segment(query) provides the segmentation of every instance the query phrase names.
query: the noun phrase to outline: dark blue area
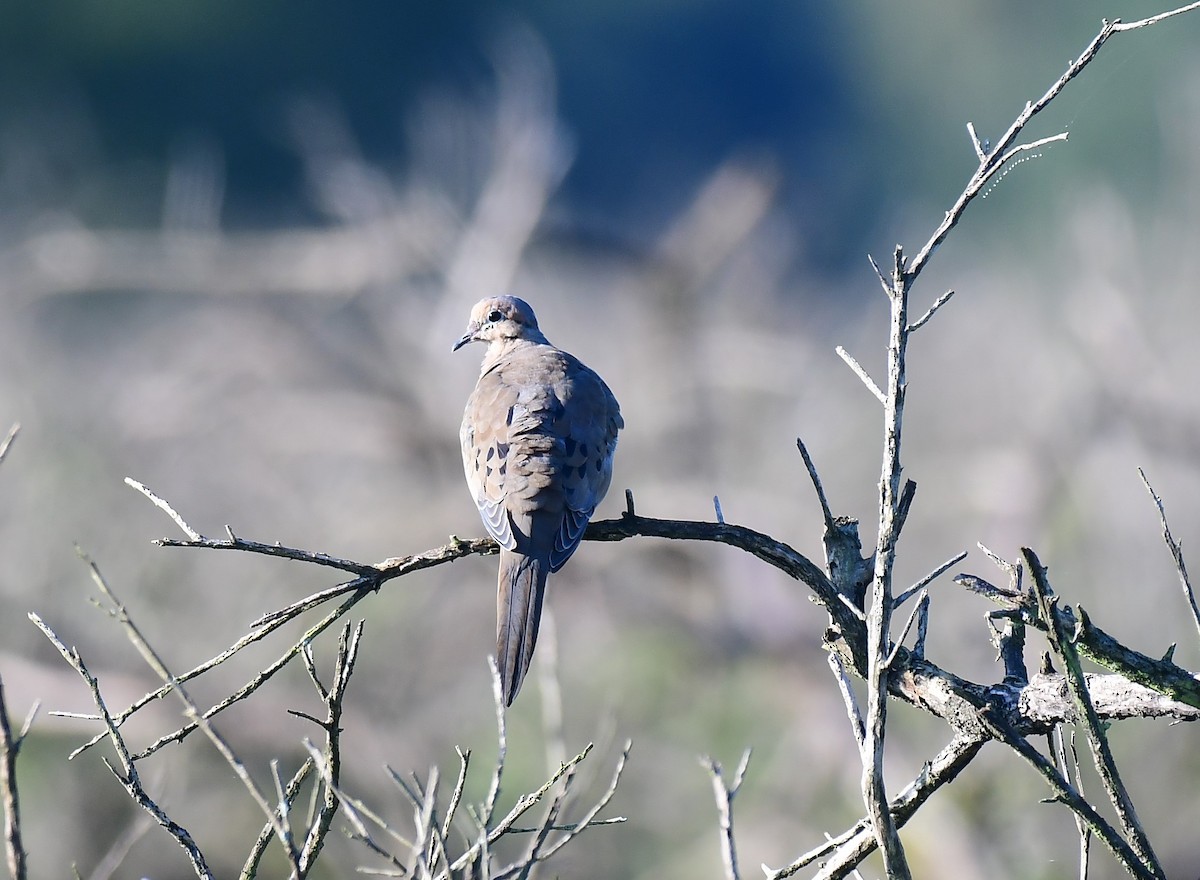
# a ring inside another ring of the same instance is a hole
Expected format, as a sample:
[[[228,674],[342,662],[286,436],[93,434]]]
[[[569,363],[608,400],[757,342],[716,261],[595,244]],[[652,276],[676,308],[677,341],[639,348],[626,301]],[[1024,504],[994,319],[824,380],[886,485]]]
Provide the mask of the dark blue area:
[[[645,4],[528,2],[505,6],[461,1],[426,4],[374,0],[341,6],[311,2],[213,0],[204,6],[68,3],[11,9],[0,35],[0,105],[29,101],[27,90],[67,83],[82,93],[99,127],[105,162],[164,161],[180,136],[198,131],[219,141],[225,151],[228,177],[226,221],[234,225],[297,210],[300,168],[285,134],[284,109],[290,98],[314,94],[330,99],[344,112],[367,156],[395,168],[405,159],[401,120],[411,102],[432,87],[477,91],[488,88],[490,43],[503,28],[527,23],[546,42],[559,76],[559,111],[578,149],[562,195],[581,216],[604,218],[615,227],[634,221],[651,227],[673,215],[708,172],[725,159],[745,151],[773,156],[784,172],[785,192],[812,203],[849,204],[853,194],[839,191],[816,144],[852,139],[854,113],[837,65],[836,42],[818,19],[792,4],[707,2]]]

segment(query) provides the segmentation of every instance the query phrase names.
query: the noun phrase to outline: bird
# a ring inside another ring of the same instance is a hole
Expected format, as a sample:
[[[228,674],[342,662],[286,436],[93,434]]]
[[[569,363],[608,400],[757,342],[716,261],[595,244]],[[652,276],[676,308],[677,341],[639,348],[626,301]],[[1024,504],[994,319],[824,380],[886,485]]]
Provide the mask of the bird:
[[[460,438],[466,480],[485,527],[500,548],[497,591],[497,662],[505,706],[511,706],[529,669],[535,647],[548,574],[561,570],[577,548],[589,521],[610,486],[617,434],[625,426],[617,400],[600,376],[574,356],[552,345],[540,330],[532,307],[515,295],[484,298],[473,306],[466,331],[453,345],[453,352],[472,342],[486,342],[479,378],[466,404]]]

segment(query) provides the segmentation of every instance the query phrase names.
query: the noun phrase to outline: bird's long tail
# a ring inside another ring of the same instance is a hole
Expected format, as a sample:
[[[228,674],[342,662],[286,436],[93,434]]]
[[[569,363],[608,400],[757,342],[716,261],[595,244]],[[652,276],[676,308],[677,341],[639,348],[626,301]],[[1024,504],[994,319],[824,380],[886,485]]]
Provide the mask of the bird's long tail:
[[[541,559],[501,549],[498,579],[497,614],[497,658],[505,704],[510,707],[520,688],[531,662],[537,638],[546,582],[550,567],[548,559]]]

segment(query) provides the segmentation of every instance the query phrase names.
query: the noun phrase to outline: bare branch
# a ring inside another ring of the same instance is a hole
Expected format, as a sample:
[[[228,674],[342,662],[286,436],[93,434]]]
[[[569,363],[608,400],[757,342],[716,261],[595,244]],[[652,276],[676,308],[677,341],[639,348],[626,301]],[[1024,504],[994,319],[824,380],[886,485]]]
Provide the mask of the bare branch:
[[[880,283],[884,293],[890,298],[893,292],[891,281],[882,270],[874,258],[874,257],[868,254],[868,259],[876,276]]]
[[[807,448],[802,439],[798,437],[796,443],[815,491],[822,510],[826,531],[834,529],[834,517],[817,470]]]
[[[1064,628],[1073,631],[1073,644],[1080,654],[1090,660],[1124,676],[1131,681],[1158,692],[1175,701],[1200,709],[1200,680],[1187,670],[1174,664],[1169,658],[1157,659],[1127,647],[1086,619],[1077,620],[1072,611],[1054,606],[1053,614]],[[954,581],[991,599],[1003,608],[1018,613],[1021,623],[1046,632],[1049,625],[1039,612],[1033,599],[1027,594],[1014,595],[1011,591],[996,587],[975,576],[958,574]]]
[[[894,602],[892,581],[897,542],[911,495],[907,488],[901,493],[901,442],[906,388],[907,310],[909,285],[902,248],[898,247],[894,251],[893,275],[891,284],[887,387],[884,403],[884,444],[879,485],[878,534],[867,622],[866,656],[867,700],[863,754],[862,793],[883,858],[886,872],[891,880],[907,880],[911,875],[893,816],[890,811],[884,778],[884,748],[890,663],[889,631]]]
[[[1160,521],[1164,540],[1173,558],[1185,597],[1188,603],[1199,634],[1200,632],[1200,609],[1187,570],[1181,546],[1174,538],[1168,523],[1163,502],[1151,485],[1143,470],[1138,467],[1138,472],[1159,513]]]
[[[860,379],[871,393],[882,403],[886,402],[883,393],[878,386],[858,361],[840,345],[835,348],[836,352]]]
[[[1114,22],[1114,32],[1120,32],[1137,29],[1155,24],[1172,17],[1192,11],[1200,8],[1200,2],[1195,2],[1146,18],[1128,23]]]
[[[861,754],[864,747],[865,728],[861,712],[849,678],[848,671],[839,653],[835,651],[828,651],[827,661],[837,680],[851,725],[855,740]]]
[[[503,695],[503,689],[496,660],[493,656],[489,656],[488,661],[493,683],[493,695],[496,715],[498,752],[487,795],[480,814],[480,823],[485,829],[489,826],[495,809],[500,790],[507,750],[506,716]]]
[[[481,855],[481,848],[488,846],[513,829],[517,820],[538,803],[564,776],[573,771],[574,767],[586,758],[593,747],[590,743],[583,751],[564,764],[537,790],[521,796],[511,810],[494,826],[487,828],[479,841],[456,859],[447,870],[437,874],[439,880],[460,870]],[[498,778],[498,774],[494,774],[493,782]]]
[[[1075,744],[1075,733],[1071,732],[1070,743],[1070,760],[1068,760],[1064,725],[1057,725],[1051,733],[1051,744],[1059,772],[1067,780],[1074,779],[1074,784],[1081,796],[1085,796],[1078,754]],[[1079,876],[1080,880],[1087,880],[1089,854],[1092,832],[1078,814],[1073,814],[1074,819],[1080,839],[1080,865]]]
[[[1058,771],[1051,762],[1008,725],[1006,721],[989,708],[980,712],[980,718],[984,725],[995,738],[1005,743],[1029,762],[1047,781],[1055,794],[1055,800],[1072,809],[1101,840],[1129,873],[1144,880],[1152,880],[1156,876],[1151,873],[1121,836],[1079,793]]]
[[[967,556],[966,551],[961,551],[932,570],[914,585],[895,599],[895,607],[899,607],[910,598],[925,589],[929,584]]]
[[[971,126],[972,144],[980,163],[959,196],[933,234],[909,265],[907,273],[910,281],[918,277],[934,251],[957,224],[968,206],[981,191],[991,177],[1021,150],[1014,150],[1015,144],[1029,122],[1063,91],[1067,84],[1082,72],[1094,59],[1106,42],[1116,33],[1152,25],[1171,17],[1200,8],[1200,3],[1192,3],[1173,10],[1123,25],[1119,21],[1105,22],[1096,36],[1066,70],[1037,101],[1029,102],[990,151],[983,150],[980,140]],[[1064,134],[1051,139],[1066,139]]]
[[[740,880],[733,826],[733,802],[743,781],[751,755],[751,749],[745,749],[731,784],[725,782],[721,766],[710,757],[706,756],[701,758],[701,763],[708,771],[710,775],[719,816],[719,826],[721,837],[721,848],[726,880]]]
[[[917,321],[910,323],[907,329],[910,334],[925,325],[955,294],[955,289],[949,289],[936,300],[930,307]]]
[[[211,880],[212,876],[202,853],[188,831],[173,820],[152,800],[141,784],[136,768],[116,722],[105,704],[96,679],[88,670],[78,652],[68,648],[38,615],[30,613],[29,618],[41,631],[86,683],[119,759],[121,771],[104,759],[106,765],[134,802],[153,817],[158,824],[170,833],[187,855],[197,877],[203,880]]]
[[[0,680],[0,795],[4,816],[4,836],[8,869],[12,880],[27,880],[27,854],[22,843],[20,808],[16,774],[16,761],[23,741],[33,720],[37,707],[36,703],[28,714],[20,732],[14,737],[9,721],[2,677]],[[0,451],[0,461],[14,433],[10,433]]]
[[[1033,152],[1052,143],[1068,141],[1069,137],[1067,131],[1058,134],[1046,137],[1024,144],[1014,146],[998,160],[988,173],[985,180],[989,180],[1002,170],[1006,171],[1012,167],[1009,163],[1019,155],[1026,152]]]
[[[253,845],[239,876],[239,880],[252,880],[256,877],[261,860],[271,841],[276,837],[275,828],[282,818],[281,809],[284,805],[294,803],[302,786],[316,766],[311,756],[305,760],[284,788],[276,812],[275,821],[268,819]]]
[[[94,561],[77,548],[80,555],[88,566],[94,583],[112,604],[110,613],[124,629],[127,636],[147,664],[177,695],[185,707],[187,714],[215,746],[265,816],[275,824],[275,830],[296,875],[303,876],[299,862],[299,855],[283,819],[283,812],[278,816],[242,762],[227,742],[203,716],[183,685],[173,676],[157,651],[151,646],[103,577]]]
[[[204,540],[200,534],[189,525],[174,509],[170,504],[147,488],[144,484],[129,477],[125,477],[125,483],[145,496],[157,507],[165,512],[188,537],[190,541],[196,542]]]
[[[543,855],[543,860],[548,859],[579,833],[595,824],[612,824],[626,822],[625,817],[613,817],[601,822],[596,820],[596,816],[606,807],[615,794],[627,762],[632,745],[632,740],[626,740],[616,764],[608,786],[592,806],[572,828],[564,829],[565,833],[551,846],[547,848]]]
[[[365,623],[361,620],[352,627],[348,621],[341,632],[331,687],[327,691],[317,682],[318,690],[326,707],[326,717],[322,725],[326,735],[323,763],[325,770],[323,777],[331,783],[325,785],[321,805],[314,820],[311,824],[299,858],[302,875],[312,870],[339,806],[336,788],[340,779],[342,761],[340,736],[342,728],[343,705],[350,680],[354,670]],[[281,804],[287,801],[281,797]]]
[[[1150,876],[1160,878],[1165,876],[1147,835],[1138,818],[1133,804],[1121,779],[1102,724],[1092,703],[1072,639],[1054,612],[1056,602],[1046,576],[1046,571],[1032,550],[1023,547],[1023,557],[1030,574],[1042,617],[1051,624],[1047,634],[1051,646],[1062,659],[1066,672],[1066,680],[1075,703],[1079,719],[1084,725],[1097,771],[1124,830],[1135,852]]]
[[[919,615],[927,618],[929,602],[928,591],[923,588],[920,593],[917,603],[913,608],[892,649],[887,656],[885,663],[889,668],[896,661],[898,653],[917,619]]]
[[[986,741],[986,737],[957,736],[924,766],[918,776],[891,802],[890,809],[898,824],[903,825],[928,799],[936,790],[952,781],[975,757]],[[828,878],[845,876],[855,866],[876,849],[876,843],[869,818],[864,817],[846,831],[800,857],[785,867],[775,870],[762,866],[768,880],[777,880],[792,876],[817,860],[825,860],[822,872],[817,877]]]
[[[265,667],[241,688],[212,706],[200,716],[202,720],[207,720],[250,696],[292,660],[301,655],[306,644],[342,617],[367,594],[358,592],[348,598],[340,605],[311,627],[274,661]],[[182,683],[215,666],[262,636],[260,630],[246,636],[217,657],[175,680]],[[172,742],[181,741],[197,729],[199,722],[194,719],[173,732],[163,736],[140,751],[135,757],[140,760]],[[169,688],[146,694],[122,714],[123,719],[152,700],[171,692]],[[93,744],[94,740],[75,751],[78,753]]]
[[[358,800],[349,796],[332,782],[321,750],[309,740],[305,739],[302,744],[308,752],[321,777],[324,784],[331,788],[339,799],[343,813],[354,829],[351,838],[362,843],[374,853],[387,861],[400,873],[395,876],[403,875],[407,872],[403,863],[386,847],[376,841],[366,824],[365,817],[378,826],[408,849],[414,849],[417,844],[404,838],[393,830],[384,820],[372,812]]]
[[[0,462],[3,462],[12,444],[20,430],[20,423],[14,423],[2,441],[0,441]]]
[[[986,162],[988,151],[987,145],[980,139],[973,122],[967,122],[967,128],[972,144],[973,148],[980,163]]]

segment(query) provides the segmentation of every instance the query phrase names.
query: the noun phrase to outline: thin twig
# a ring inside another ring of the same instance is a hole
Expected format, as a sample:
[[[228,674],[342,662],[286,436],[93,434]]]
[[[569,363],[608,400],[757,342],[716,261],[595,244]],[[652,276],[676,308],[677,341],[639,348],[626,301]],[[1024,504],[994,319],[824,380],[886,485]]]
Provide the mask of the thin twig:
[[[1045,778],[1054,793],[1054,800],[1063,804],[1076,813],[1121,863],[1126,871],[1144,880],[1154,880],[1155,875],[1150,872],[1125,840],[1079,793],[1058,771],[1052,763],[1011,727],[1004,718],[989,707],[978,715],[986,729],[997,739],[1003,742],[1024,758]]]
[[[124,482],[150,500],[155,506],[164,511],[187,536],[190,541],[197,542],[204,540],[201,534],[191,527],[171,505],[140,482],[127,476]]]
[[[543,854],[543,860],[548,859],[578,834],[589,827],[601,824],[617,824],[626,822],[625,817],[619,816],[600,821],[596,821],[596,816],[607,806],[616,792],[632,747],[632,740],[626,740],[615,766],[608,786],[596,801],[572,827],[562,829],[565,833],[552,845],[547,848]]]
[[[186,713],[210,740],[241,782],[264,815],[275,824],[275,830],[296,875],[303,877],[299,862],[299,855],[287,828],[249,773],[246,767],[227,742],[203,715],[182,684],[170,672],[160,655],[149,643],[130,616],[125,606],[118,600],[93,560],[77,548],[80,555],[88,566],[94,583],[113,606],[109,612],[125,630],[127,636],[147,664],[165,683],[170,685],[185,707]]]
[[[427,879],[430,875],[430,863],[436,850],[432,832],[437,826],[433,815],[440,779],[438,768],[434,765],[430,770],[426,785],[415,800],[416,807],[413,818],[415,847],[412,852],[407,873]]]
[[[496,880],[504,880],[508,877],[514,876],[521,880],[528,880],[537,863],[544,859],[544,848],[565,803],[572,789],[578,764],[572,766],[562,778],[562,783],[557,786],[557,790],[535,830],[525,853],[520,859],[497,873]]]
[[[478,857],[480,857],[481,849],[491,845],[501,837],[513,830],[518,819],[531,809],[565,776],[590,753],[593,745],[589,744],[582,752],[560,767],[539,789],[521,796],[511,810],[495,825],[485,829],[479,841],[456,859],[448,868],[437,875],[438,880],[454,874]]]
[[[374,838],[367,826],[364,816],[410,850],[415,844],[409,841],[390,828],[384,820],[373,813],[363,804],[355,798],[349,796],[331,781],[322,752],[316,745],[306,738],[302,743],[320,774],[323,783],[331,788],[339,799],[343,813],[355,831],[350,834],[351,839],[361,842],[374,853],[387,861],[399,872],[398,876],[407,873],[404,863],[393,853]]]
[[[988,152],[988,147],[980,138],[976,130],[973,122],[968,122],[967,127],[971,142],[978,159],[982,163],[986,161]]]
[[[976,756],[986,740],[983,736],[977,738],[960,735],[956,737],[932,759],[923,766],[921,771],[891,803],[890,808],[898,824],[904,824],[928,799],[936,790],[952,781]],[[803,855],[785,867],[773,870],[763,865],[767,880],[780,880],[798,873],[801,869],[818,860],[826,860],[820,877],[842,876],[876,849],[876,843],[869,818],[863,817],[846,831]]]
[[[860,379],[871,393],[882,403],[886,402],[884,394],[866,371],[856,359],[845,349],[840,345],[835,348],[836,352]]]
[[[451,824],[456,814],[463,795],[468,771],[471,753],[469,749],[465,751],[456,745],[455,749],[460,761],[460,767],[458,777],[446,809],[441,831],[444,838],[449,836]]]
[[[928,615],[929,598],[927,590],[923,588],[920,593],[917,603],[912,610],[886,659],[886,665],[890,668],[896,661],[899,651],[919,616]]]
[[[8,867],[12,880],[25,880],[27,873],[27,855],[22,841],[20,807],[16,775],[16,761],[23,741],[33,721],[38,706],[35,702],[20,731],[14,736],[8,716],[2,676],[0,679],[0,794],[4,815],[4,837]],[[14,432],[15,427],[0,449],[0,461]]]
[[[502,778],[507,752],[506,716],[503,696],[503,689],[496,660],[493,656],[489,656],[488,661],[492,676],[494,704],[496,716],[498,752],[487,795],[480,814],[481,824],[486,828],[490,826],[500,791]]]
[[[1081,796],[1086,796],[1081,773],[1078,752],[1075,746],[1075,733],[1071,732],[1070,743],[1070,760],[1067,755],[1067,741],[1064,735],[1065,725],[1060,724],[1055,726],[1051,736],[1051,745],[1060,774],[1066,779],[1071,780]],[[1080,863],[1079,876],[1080,880],[1087,880],[1090,843],[1092,836],[1091,831],[1078,814],[1072,814],[1080,840]]]
[[[893,293],[892,281],[883,271],[872,255],[868,254],[868,260],[880,284],[884,294],[890,298]]]
[[[1009,576],[1009,594],[1013,596],[1023,596],[1023,568],[1019,562],[1015,563],[1008,561],[979,541],[977,546],[992,562]]]
[[[1136,29],[1156,24],[1169,18],[1195,10],[1200,8],[1200,2],[1194,2],[1184,6],[1169,10],[1159,14],[1131,22],[1123,23],[1116,21],[1113,28],[1114,32],[1122,32]]]
[[[722,858],[726,880],[740,880],[733,826],[733,801],[742,785],[751,755],[751,749],[746,749],[743,753],[731,784],[725,782],[721,765],[707,756],[701,758],[701,763],[709,772],[718,811]]]
[[[324,776],[333,784],[325,785],[321,805],[310,827],[300,855],[301,870],[306,873],[312,869],[321,851],[339,805],[335,788],[339,784],[341,769],[341,732],[345,696],[354,671],[365,623],[361,620],[352,627],[348,621],[343,628],[339,641],[332,684],[327,691],[316,681],[315,670],[313,676],[326,707],[326,717],[322,725],[325,731]]]
[[[936,300],[925,313],[917,321],[909,323],[908,332],[911,333],[923,326],[955,295],[955,289],[949,289]]]
[[[965,559],[967,555],[966,551],[962,551],[944,562],[938,566],[918,581],[915,585],[899,595],[894,602],[894,607],[900,607],[910,598],[919,593],[937,578],[947,571],[951,567]]]
[[[1123,24],[1118,21],[1105,21],[1099,32],[1065,71],[1036,102],[1027,102],[1024,108],[990,151],[985,151],[973,127],[969,127],[973,145],[979,164],[959,196],[935,231],[908,266],[908,277],[910,281],[917,278],[936,249],[960,220],[969,204],[977,197],[992,176],[1018,153],[1014,146],[1027,125],[1040,112],[1077,76],[1091,63],[1104,45],[1114,34],[1155,24],[1168,18],[1200,8],[1200,1],[1137,21]],[[1066,140],[1066,134],[1060,134],[1049,140]]]
[[[801,438],[797,437],[796,443],[817,496],[822,512],[826,530],[828,531],[834,529],[834,517],[812,458]]]
[[[864,747],[865,729],[862,715],[844,662],[837,651],[828,651],[827,661],[837,680],[851,726],[855,741],[861,755]]]
[[[242,688],[209,709],[204,715],[209,718],[248,696],[304,650],[305,645],[339,619],[367,595],[369,591],[360,591],[349,597],[339,606],[311,627],[280,657],[262,670]],[[266,637],[284,624],[285,620],[277,620],[246,634],[222,652],[177,677],[177,681],[185,683],[220,665],[244,649]],[[119,726],[146,705],[171,693],[171,685],[166,684],[140,697],[114,717]],[[136,760],[146,757],[170,742],[180,741],[197,727],[192,722],[161,738],[134,756]],[[73,751],[67,759],[73,759],[102,740],[106,734],[100,733]]]
[[[270,843],[276,836],[275,832],[276,822],[268,820],[257,837],[239,875],[239,880],[253,880],[257,875],[260,862]],[[275,809],[278,814],[283,805],[294,803],[302,786],[316,765],[311,757],[306,759],[284,788],[280,803]]]
[[[0,462],[3,462],[12,444],[20,430],[20,423],[14,423],[10,428],[4,439],[0,443]]]
[[[1044,137],[1028,143],[1017,145],[1011,148],[992,165],[984,180],[989,180],[1003,169],[1009,162],[1022,153],[1035,151],[1052,143],[1068,141],[1069,137],[1068,133],[1064,132],[1055,135]]]
[[[1164,540],[1173,558],[1185,597],[1188,603],[1199,634],[1200,632],[1200,609],[1187,570],[1181,546],[1174,538],[1169,526],[1163,501],[1159,495],[1155,492],[1142,468],[1138,468],[1138,473],[1158,510]]]
[[[268,681],[294,658],[301,655],[306,644],[342,617],[368,594],[356,593],[348,598],[340,605],[311,627],[273,662],[261,670],[241,688],[210,707],[200,717],[204,720],[208,720],[248,697]],[[197,729],[199,722],[195,718],[176,730],[161,737],[140,751],[135,757],[139,759],[146,757],[170,743],[181,741]],[[256,640],[244,636],[236,646],[237,650]],[[138,701],[140,707],[161,692],[152,692]],[[195,670],[176,680],[181,682],[193,677]],[[207,669],[217,664],[213,660],[202,665]],[[223,660],[236,651],[231,649],[223,653]],[[89,743],[76,751],[82,751]],[[131,708],[129,714],[136,710]]]
[[[197,877],[203,880],[211,880],[212,874],[201,851],[188,831],[169,817],[150,797],[142,785],[133,760],[116,722],[106,706],[96,679],[88,670],[77,650],[68,648],[47,624],[35,613],[29,613],[29,618],[42,632],[87,685],[121,765],[120,771],[105,758],[104,763],[135,803],[153,817],[177,842],[187,855]]]

